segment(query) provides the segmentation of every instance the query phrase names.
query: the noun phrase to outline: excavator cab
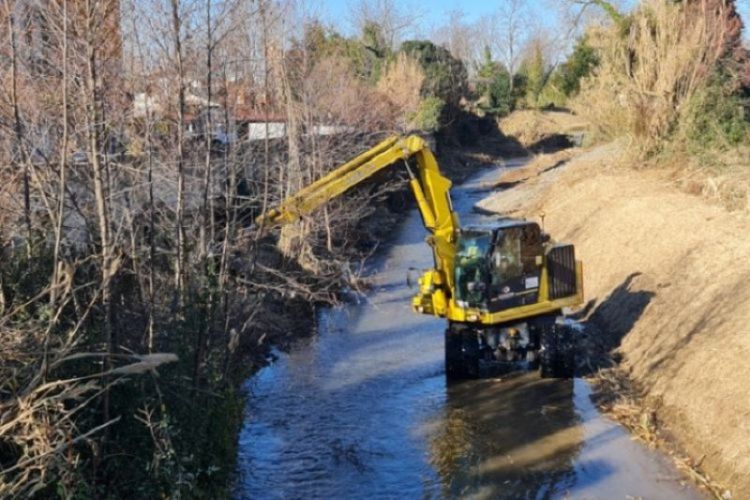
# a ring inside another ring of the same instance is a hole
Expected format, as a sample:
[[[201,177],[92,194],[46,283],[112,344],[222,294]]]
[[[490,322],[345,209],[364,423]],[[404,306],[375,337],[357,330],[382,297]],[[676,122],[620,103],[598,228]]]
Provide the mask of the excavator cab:
[[[544,249],[543,245],[544,237],[537,223],[521,221],[509,221],[491,228],[469,228],[458,231],[454,274],[456,286],[455,294],[456,306],[464,308],[476,308],[484,312],[494,313],[506,309],[538,302]]]
[[[453,271],[455,307],[466,312],[463,320],[450,319],[446,335],[446,373],[453,379],[470,378],[501,373],[524,366],[531,367],[538,366],[544,377],[571,377],[575,371],[573,332],[564,322],[561,309],[569,304],[579,303],[582,296],[582,275],[580,263],[576,263],[573,245],[553,243],[535,222],[504,220],[485,227],[460,228],[456,234],[456,252]]]

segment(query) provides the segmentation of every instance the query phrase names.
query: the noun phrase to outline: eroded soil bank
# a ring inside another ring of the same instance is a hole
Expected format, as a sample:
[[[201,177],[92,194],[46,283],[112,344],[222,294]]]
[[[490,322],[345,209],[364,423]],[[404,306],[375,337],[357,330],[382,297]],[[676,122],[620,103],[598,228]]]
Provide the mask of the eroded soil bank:
[[[514,172],[512,178],[498,178],[507,191],[489,196],[478,204],[479,208],[506,215],[539,220],[543,217],[545,229],[558,240],[573,242],[585,266],[587,304],[581,315],[601,337],[592,340],[603,351],[614,349],[622,369],[653,408],[662,428],[713,478],[730,489],[734,498],[750,498],[750,399],[748,393],[750,342],[750,217],[747,212],[730,212],[701,198],[678,190],[667,172],[637,170],[621,165],[622,145],[609,144],[578,155],[569,161],[539,160],[545,163]]]

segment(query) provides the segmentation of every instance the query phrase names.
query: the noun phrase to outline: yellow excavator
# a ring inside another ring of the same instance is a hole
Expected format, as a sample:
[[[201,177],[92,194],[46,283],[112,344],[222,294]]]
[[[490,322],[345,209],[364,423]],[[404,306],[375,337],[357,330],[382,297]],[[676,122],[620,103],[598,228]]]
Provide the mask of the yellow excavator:
[[[425,270],[419,281],[419,290],[412,300],[413,311],[448,319],[445,335],[446,376],[450,379],[476,378],[520,367],[539,367],[542,377],[570,378],[575,374],[575,353],[574,332],[563,316],[563,309],[580,305],[583,301],[583,263],[576,261],[574,245],[553,242],[536,222],[517,220],[501,220],[489,227],[461,227],[450,197],[451,180],[442,175],[434,155],[423,138],[413,135],[406,137],[392,136],[299,191],[255,220],[258,225],[265,228],[292,223],[309,214],[327,202],[390,166],[403,162],[410,179],[410,185],[429,236],[425,239],[434,254],[434,268]]]

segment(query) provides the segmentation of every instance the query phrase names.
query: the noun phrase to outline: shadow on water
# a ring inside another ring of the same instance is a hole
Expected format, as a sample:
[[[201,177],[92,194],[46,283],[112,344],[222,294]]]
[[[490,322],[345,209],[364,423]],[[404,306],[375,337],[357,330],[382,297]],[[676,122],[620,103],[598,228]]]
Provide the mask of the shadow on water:
[[[680,483],[678,474],[665,458],[648,452],[617,425],[601,416],[591,402],[591,387],[583,380],[543,380],[535,373],[525,373],[502,380],[483,380],[448,386],[445,406],[426,425],[430,463],[440,475],[443,497],[530,499],[566,498],[631,498],[696,499],[702,496],[694,490]]]
[[[575,483],[574,461],[583,441],[583,433],[573,402],[573,380],[541,380],[536,373],[525,373],[502,380],[482,380],[448,385],[447,390],[447,402],[443,410],[430,425],[430,460],[440,475],[446,496],[471,496],[517,498],[542,498],[559,495]]]

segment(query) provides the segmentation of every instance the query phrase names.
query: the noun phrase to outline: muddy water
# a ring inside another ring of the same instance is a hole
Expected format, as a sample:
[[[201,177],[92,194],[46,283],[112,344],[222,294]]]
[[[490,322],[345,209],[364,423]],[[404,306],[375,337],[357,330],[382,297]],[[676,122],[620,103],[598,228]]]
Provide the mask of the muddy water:
[[[702,498],[696,491],[681,484],[677,472],[665,459],[634,442],[620,427],[600,416],[590,402],[590,389],[584,381],[541,380],[535,372],[502,379],[486,380],[447,385],[443,370],[443,321],[413,314],[409,307],[410,291],[405,279],[408,269],[432,265],[419,215],[414,213],[396,230],[396,242],[373,267],[377,287],[360,303],[320,312],[317,326],[318,334],[302,342],[247,383],[251,395],[240,440],[239,475],[235,498],[396,498],[409,497],[538,498]],[[487,219],[471,212],[472,205],[486,194],[481,188],[498,173],[489,171],[454,190],[454,203],[465,225]]]

